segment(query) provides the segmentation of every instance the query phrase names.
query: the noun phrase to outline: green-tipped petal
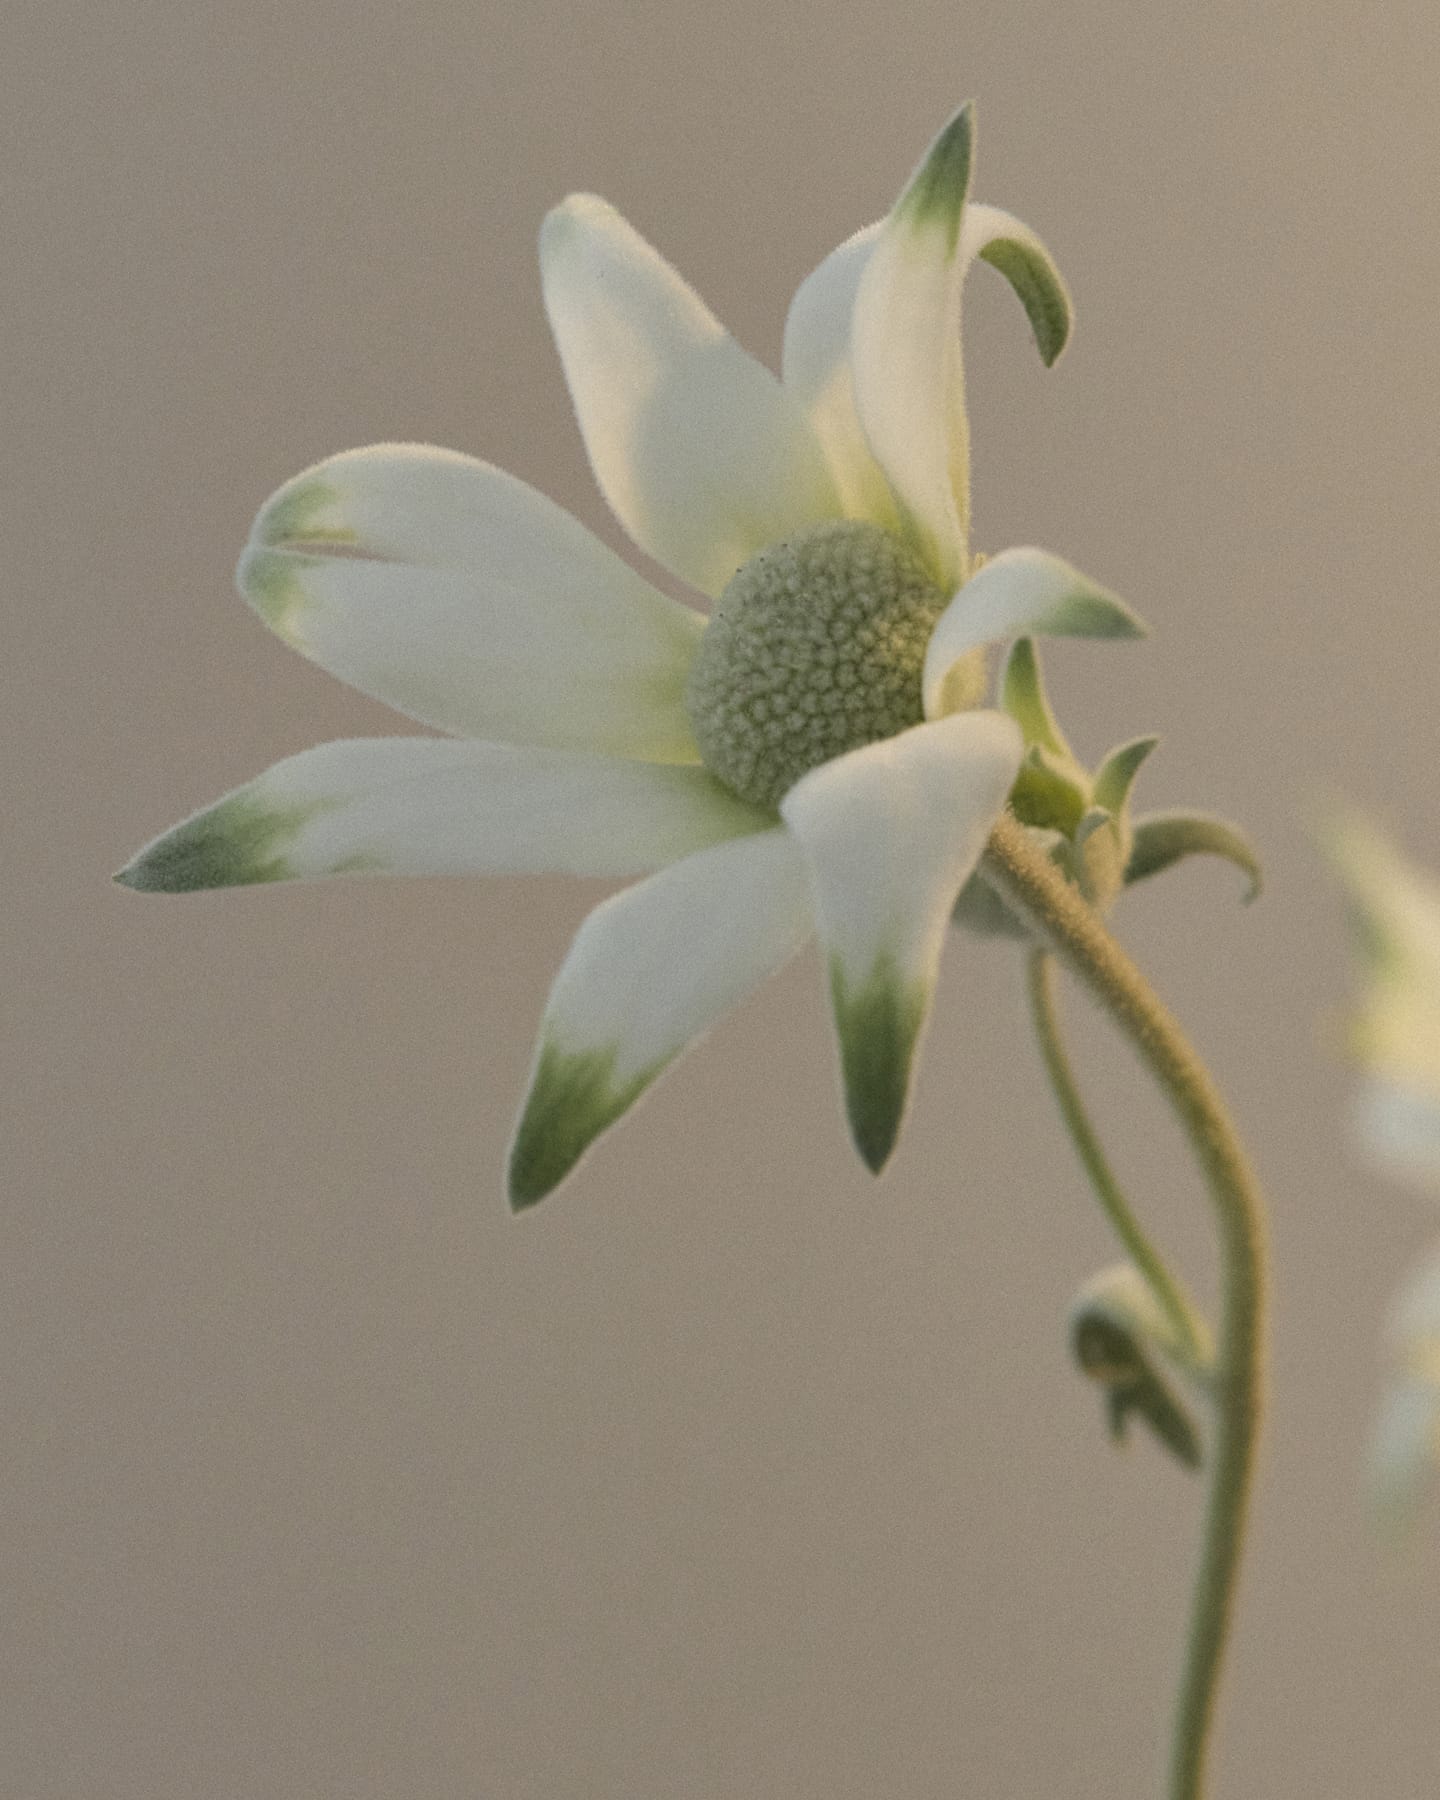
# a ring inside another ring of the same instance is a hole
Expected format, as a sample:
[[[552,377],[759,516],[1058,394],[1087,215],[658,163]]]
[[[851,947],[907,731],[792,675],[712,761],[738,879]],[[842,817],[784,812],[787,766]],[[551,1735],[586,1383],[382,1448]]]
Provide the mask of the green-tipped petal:
[[[851,354],[856,409],[869,445],[908,517],[909,526],[942,586],[957,585],[968,571],[969,449],[959,337],[960,292],[964,269],[959,246],[973,151],[973,110],[968,104],[941,131],[884,223],[861,274],[852,319]]]
[[[935,626],[927,653],[924,674],[926,716],[933,716],[941,705],[946,677],[955,663],[978,647],[1022,632],[1056,636],[1100,638],[1132,638],[1144,635],[1145,626],[1124,603],[1057,556],[1031,546],[1007,549],[987,561],[957,592]]]
[[[725,839],[767,829],[773,818],[740,802],[703,769],[462,740],[394,738],[327,743],[278,763],[261,776],[161,835],[116,876],[123,884],[144,891],[176,892],[343,874],[494,874],[559,872],[618,877],[646,872]]]
[[[892,222],[915,235],[933,234],[941,241],[948,256],[956,254],[970,182],[974,145],[974,102],[967,102],[957,111],[933,141],[892,211]]]
[[[839,498],[805,411],[772,374],[740,348],[681,277],[614,209],[593,195],[573,195],[548,215],[541,230],[540,259],[544,302],[596,480],[612,509],[638,546],[692,585],[713,596],[760,550],[804,527],[843,513]]]
[[[1073,754],[1050,705],[1041,671],[1038,652],[1032,638],[1025,636],[1015,639],[1006,660],[1000,683],[1001,706],[1020,724],[1027,745],[1037,745],[1054,756],[1073,760]]]
[[[810,908],[801,860],[787,833],[774,829],[694,855],[600,905],[584,922],[554,983],[542,1023],[536,1060],[509,1157],[509,1197],[517,1210],[533,1205],[553,1190],[597,1138],[617,1121],[677,1056],[802,944],[810,930]]]
[[[683,703],[684,684],[704,623],[703,616],[659,593],[571,516],[522,482],[480,461],[426,446],[379,445],[334,456],[285,484],[260,510],[236,577],[244,598],[283,640],[332,674],[425,724],[459,735],[671,762],[699,761]]]
[[[1185,1468],[1197,1468],[1201,1461],[1201,1442],[1191,1417],[1163,1373],[1159,1358],[1181,1360],[1173,1325],[1136,1269],[1122,1264],[1097,1276],[1076,1300],[1070,1315],[1071,1350],[1080,1369],[1103,1388],[1111,1434],[1117,1442],[1123,1440],[1131,1415],[1141,1418],[1160,1442]]]
[[[1117,819],[1122,817],[1126,808],[1131,788],[1139,770],[1160,741],[1157,735],[1148,735],[1126,742],[1110,752],[1096,773],[1093,790],[1094,803]]]
[[[324,800],[287,804],[276,796],[267,798],[258,783],[240,790],[181,822],[144,847],[114,878],[119,884],[141,892],[181,893],[286,880],[298,873],[290,854],[303,830],[325,807]]]
[[[1039,354],[1047,367],[1053,366],[1066,346],[1073,324],[1073,309],[1070,294],[1055,262],[1039,237],[1018,219],[1000,209],[972,202],[965,210],[960,256],[965,264],[976,258],[989,264],[1008,281],[1026,312]]]
[[[1192,855],[1202,854],[1223,857],[1241,870],[1250,880],[1244,899],[1253,900],[1262,888],[1262,869],[1256,854],[1240,830],[1226,821],[1205,814],[1168,812],[1143,815],[1134,820],[1131,847],[1125,871],[1126,886],[1157,874]]]
[[[1004,713],[975,710],[918,727],[835,759],[802,778],[782,800],[781,814],[804,854],[826,959],[847,1112],[857,1150],[877,1173],[892,1151],[902,1119],[918,1044],[926,1021],[945,931],[956,898],[975,867],[1011,784],[1022,749],[1019,729]]]

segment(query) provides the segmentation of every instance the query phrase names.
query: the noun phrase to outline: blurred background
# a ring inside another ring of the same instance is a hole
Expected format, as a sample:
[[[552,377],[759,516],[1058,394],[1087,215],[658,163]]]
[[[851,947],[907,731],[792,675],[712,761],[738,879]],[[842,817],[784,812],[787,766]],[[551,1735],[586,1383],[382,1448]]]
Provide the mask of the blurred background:
[[[845,1142],[817,963],[799,961],[698,1048],[553,1201],[517,1223],[502,1202],[503,1152],[549,980],[599,883],[355,882],[161,900],[112,889],[108,873],[154,832],[278,758],[324,738],[406,729],[272,640],[231,592],[231,568],[258,503],[312,459],[373,439],[428,439],[502,463],[618,542],[591,484],[540,308],[534,239],[543,210],[577,186],[606,194],[689,276],[745,345],[773,362],[792,287],[836,241],[885,210],[933,131],[966,96],[979,100],[978,196],[1015,210],[1049,240],[1076,294],[1079,330],[1061,366],[1045,374],[1004,284],[981,269],[966,304],[979,546],[1043,543],[1126,595],[1153,624],[1143,645],[1051,651],[1051,692],[1083,753],[1160,729],[1138,804],[1204,806],[1243,821],[1265,855],[1269,889],[1247,912],[1233,869],[1198,861],[1124,901],[1118,928],[1213,1063],[1269,1187],[1277,1265],[1272,1424],[1221,1734],[1215,1796],[1422,1795],[1440,1769],[1440,1507],[1401,1554],[1376,1545],[1360,1488],[1386,1300],[1436,1221],[1350,1154],[1336,1020],[1346,986],[1340,908],[1305,834],[1329,796],[1371,808],[1419,858],[1440,866],[1438,208],[1440,17],[1420,0],[1221,3],[639,0],[620,10],[565,2],[17,0],[0,75],[5,517],[5,1170],[0,1288],[5,1795],[21,1800],[552,1800],[1154,1795],[1195,1548],[1201,1488],[1142,1440],[1117,1453],[1064,1346],[1072,1291],[1115,1254],[1052,1114],[1026,1030],[1015,953],[955,938],[902,1152],[877,1189]],[[1134,1196],[1203,1287],[1210,1267],[1207,1206],[1164,1113],[1104,1024],[1066,996],[1087,1087]]]

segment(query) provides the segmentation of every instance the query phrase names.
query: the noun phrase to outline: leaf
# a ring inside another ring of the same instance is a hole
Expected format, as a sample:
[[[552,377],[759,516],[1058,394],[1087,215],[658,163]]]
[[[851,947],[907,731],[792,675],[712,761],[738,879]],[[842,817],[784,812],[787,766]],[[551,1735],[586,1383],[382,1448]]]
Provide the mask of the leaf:
[[[1033,638],[1022,635],[1011,646],[1001,677],[1001,706],[1020,724],[1027,746],[1038,745],[1059,758],[1071,758],[1072,752],[1061,731],[1049,702],[1040,668],[1038,651]]]
[[[1119,746],[1108,754],[1096,774],[1093,790],[1094,805],[1103,808],[1118,819],[1125,811],[1133,782],[1141,767],[1160,741],[1158,737],[1152,735],[1137,738]]]
[[[1193,813],[1154,813],[1135,819],[1132,847],[1125,873],[1126,886],[1161,872],[1185,858],[1197,854],[1215,855],[1230,861],[1249,877],[1250,886],[1244,897],[1247,902],[1258,896],[1262,885],[1262,873],[1258,857],[1238,827],[1211,815]]]

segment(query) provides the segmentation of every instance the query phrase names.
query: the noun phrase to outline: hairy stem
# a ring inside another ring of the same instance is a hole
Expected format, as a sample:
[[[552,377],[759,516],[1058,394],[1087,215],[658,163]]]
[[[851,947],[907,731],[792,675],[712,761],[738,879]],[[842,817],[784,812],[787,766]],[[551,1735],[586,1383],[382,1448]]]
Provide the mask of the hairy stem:
[[[1027,960],[1027,985],[1032,1021],[1043,1061],[1059,1111],[1085,1173],[1102,1208],[1137,1269],[1142,1274],[1171,1325],[1178,1353],[1193,1369],[1204,1369],[1210,1357],[1209,1334],[1181,1281],[1172,1273],[1144,1230],[1116,1180],[1082,1100],[1062,1037],[1054,992],[1053,959],[1046,949],[1036,948]]]
[[[1199,1800],[1205,1790],[1206,1759],[1244,1538],[1263,1397],[1265,1258],[1263,1211],[1259,1191],[1214,1083],[1171,1015],[1096,914],[1008,813],[996,824],[987,849],[986,872],[1009,900],[1023,912],[1047,944],[1088,987],[1124,1032],[1175,1110],[1205,1178],[1214,1204],[1220,1236],[1223,1304],[1213,1390],[1216,1424],[1211,1456],[1211,1481],[1172,1741],[1169,1800]]]

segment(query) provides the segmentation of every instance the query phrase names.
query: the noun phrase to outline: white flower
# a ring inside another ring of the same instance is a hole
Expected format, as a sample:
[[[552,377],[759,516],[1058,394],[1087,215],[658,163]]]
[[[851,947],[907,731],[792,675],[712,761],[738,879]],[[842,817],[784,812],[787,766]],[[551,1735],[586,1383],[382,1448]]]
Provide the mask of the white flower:
[[[1440,886],[1405,860],[1377,831],[1353,816],[1339,823],[1329,835],[1329,849],[1347,884],[1355,933],[1364,967],[1364,987],[1350,1020],[1350,1048],[1366,1074],[1355,1105],[1356,1136],[1371,1158],[1388,1173],[1435,1197],[1440,1197]],[[1403,1527],[1440,1466],[1440,1255],[1433,1251],[1410,1275],[1391,1309],[1385,1335],[1388,1378],[1371,1457],[1372,1491],[1383,1516]]]
[[[1045,249],[1023,224],[992,208],[967,204],[973,130],[968,106],[942,131],[888,218],[839,246],[800,286],[787,316],[781,380],[745,354],[668,264],[598,198],[575,195],[545,219],[540,249],[545,304],[597,483],[635,544],[718,607],[711,618],[662,594],[547,499],[490,465],[426,446],[383,445],[334,456],[287,483],[261,510],[239,568],[240,591],[282,639],[335,675],[446,735],[331,743],[285,760],[144,849],[119,878],[132,887],[173,891],[346,873],[539,873],[648,877],[597,907],[581,928],[553,988],[509,1165],[514,1205],[542,1198],[690,1042],[817,932],[828,973],[849,1117],[860,1154],[877,1171],[893,1149],[951,909],[1005,800],[1022,752],[1020,732],[1004,713],[979,709],[986,643],[1021,630],[1085,636],[1134,635],[1134,615],[1059,559],[1030,548],[1005,551],[976,572],[968,546],[968,448],[958,334],[961,280],[977,257],[1001,271],[1022,299],[1044,360],[1054,361],[1069,331],[1069,299]]]

